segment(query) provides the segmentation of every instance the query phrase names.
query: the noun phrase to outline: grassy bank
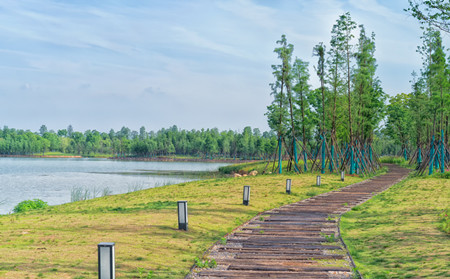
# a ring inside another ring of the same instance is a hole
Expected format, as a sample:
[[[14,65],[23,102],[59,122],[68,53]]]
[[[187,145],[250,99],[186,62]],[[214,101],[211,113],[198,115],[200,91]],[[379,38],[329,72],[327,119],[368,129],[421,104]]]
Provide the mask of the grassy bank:
[[[274,173],[278,173],[278,162],[276,162],[274,166],[273,161],[267,162],[269,161],[255,161],[257,162],[240,163],[227,166],[220,167],[219,170],[220,172],[225,174],[238,173],[242,172],[247,173],[254,170],[258,171],[259,174],[263,173],[264,169],[267,173],[272,173],[272,168]],[[286,174],[288,166],[288,161],[282,161],[282,172]],[[304,165],[303,161],[298,161],[298,167],[303,170]],[[312,164],[312,160],[307,161],[309,168]],[[291,173],[294,173],[292,165]],[[326,170],[328,173],[328,168]]]
[[[450,236],[444,229],[444,222],[449,222],[445,215],[450,204],[450,179],[424,178],[411,178],[396,185],[387,191],[377,196],[347,213],[342,218],[341,229],[342,235],[359,270],[364,278],[450,278]]]
[[[0,216],[0,278],[97,278],[97,243],[104,242],[116,242],[116,270],[118,278],[145,278],[151,272],[154,278],[183,278],[194,262],[194,257],[201,257],[205,250],[227,233],[260,212],[351,184],[363,180],[358,177],[347,177],[345,182],[341,182],[338,175],[328,174],[322,176],[323,185],[319,187],[315,186],[315,174],[304,174],[290,177],[285,175],[270,175],[251,177],[214,179],[168,186],[67,204],[32,212]],[[189,232],[177,230],[176,200],[188,200],[189,212]],[[242,185],[251,185],[251,198],[249,206],[242,206]],[[292,179],[292,195],[285,194],[285,181],[288,177]]]

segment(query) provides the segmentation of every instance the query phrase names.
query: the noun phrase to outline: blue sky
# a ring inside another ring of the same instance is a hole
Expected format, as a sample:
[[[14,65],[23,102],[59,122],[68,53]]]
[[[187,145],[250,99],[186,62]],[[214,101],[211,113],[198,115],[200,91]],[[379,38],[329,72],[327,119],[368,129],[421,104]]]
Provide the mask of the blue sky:
[[[66,128],[70,124],[77,130],[96,129],[100,131],[119,130],[123,125],[135,130],[144,125],[150,131],[174,125],[184,129],[212,128],[242,130],[246,125],[268,130],[265,115],[266,107],[271,101],[269,83],[273,81],[271,65],[278,62],[273,50],[276,42],[282,34],[286,34],[288,41],[294,45],[294,56],[310,62],[311,84],[317,88],[318,82],[312,68],[316,61],[312,54],[312,47],[320,42],[329,43],[331,29],[339,15],[349,11],[356,22],[365,25],[366,31],[376,33],[378,72],[384,91],[391,95],[410,91],[410,73],[421,68],[421,59],[415,51],[420,42],[421,30],[415,20],[402,10],[408,5],[407,0],[301,0],[297,1],[247,0],[216,1],[212,0],[173,0],[161,1],[153,0],[101,1],[1,0],[0,5],[0,125],[37,131],[42,124],[53,130]],[[443,41],[450,45],[447,35]]]

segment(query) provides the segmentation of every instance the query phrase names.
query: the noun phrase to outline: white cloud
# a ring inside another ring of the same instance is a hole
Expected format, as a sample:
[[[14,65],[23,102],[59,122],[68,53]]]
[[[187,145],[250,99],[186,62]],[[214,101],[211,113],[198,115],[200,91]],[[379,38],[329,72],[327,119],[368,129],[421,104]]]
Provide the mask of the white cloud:
[[[214,1],[219,8],[232,13],[239,19],[248,21],[260,27],[267,29],[274,29],[277,25],[274,18],[277,11],[268,7],[256,4],[250,0],[235,0],[233,1]]]
[[[241,53],[236,49],[228,45],[220,44],[201,36],[199,33],[180,26],[175,26],[171,28],[175,33],[176,42],[181,45],[186,44],[203,49],[209,49],[215,51],[221,52],[227,54],[236,56],[243,57],[242,53]]]
[[[99,112],[98,122],[90,121],[83,128],[81,119],[76,125],[83,129],[109,129],[113,123],[128,121],[124,125],[140,127],[143,119],[151,119],[155,129],[165,125],[177,124],[197,128],[215,126],[238,129],[244,124],[266,129],[265,109],[271,99],[269,85],[272,80],[270,64],[279,63],[273,51],[281,34],[286,34],[289,42],[295,45],[294,55],[310,63],[311,83],[319,86],[312,68],[317,62],[312,55],[312,47],[319,42],[329,43],[332,27],[339,15],[349,10],[354,20],[365,25],[368,32],[375,31],[380,76],[388,92],[404,91],[409,88],[407,75],[415,68],[420,67],[420,58],[415,61],[415,46],[419,32],[416,23],[398,8],[376,0],[298,0],[268,1],[246,0],[214,1],[204,0],[182,1],[120,1],[113,4],[109,2],[77,2],[42,0],[5,0],[0,2],[3,12],[0,18],[0,33],[2,37],[0,74],[5,80],[0,86],[0,94],[8,94],[9,113],[0,111],[2,123],[21,120],[26,125],[28,118],[15,112],[24,107],[33,108],[38,99],[23,100],[14,96],[14,90],[33,89],[33,96],[44,98],[55,106],[65,104],[70,117],[55,111],[54,118],[44,114],[38,121],[42,124],[58,119],[73,124],[73,118],[83,114],[82,107],[86,107],[90,115],[96,115],[94,106],[101,102],[108,108]],[[172,107],[170,115],[161,119],[163,107]],[[122,118],[116,115],[116,111],[123,111]],[[145,108],[149,108],[148,115],[144,115]]]

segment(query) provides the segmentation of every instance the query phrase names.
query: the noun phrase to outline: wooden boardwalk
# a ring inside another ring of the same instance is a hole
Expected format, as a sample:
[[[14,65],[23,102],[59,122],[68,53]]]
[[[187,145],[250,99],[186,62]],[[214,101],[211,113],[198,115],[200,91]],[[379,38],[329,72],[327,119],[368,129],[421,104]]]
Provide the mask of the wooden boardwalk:
[[[215,259],[218,265],[212,269],[196,269],[187,278],[352,278],[351,260],[339,239],[338,216],[355,206],[364,202],[376,194],[385,190],[405,177],[410,171],[393,165],[389,165],[389,172],[385,175],[351,185],[336,191],[325,193],[315,197],[268,211],[254,218],[234,233],[228,236],[226,245],[217,244],[211,248],[208,257]]]

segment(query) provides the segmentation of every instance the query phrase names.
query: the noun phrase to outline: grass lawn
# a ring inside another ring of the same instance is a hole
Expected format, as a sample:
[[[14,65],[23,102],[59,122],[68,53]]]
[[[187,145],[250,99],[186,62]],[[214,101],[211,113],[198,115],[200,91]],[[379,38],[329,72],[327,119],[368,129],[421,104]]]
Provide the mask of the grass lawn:
[[[275,167],[273,173],[278,173],[278,160],[274,165],[272,160],[268,165],[267,161],[257,161],[255,162],[241,163],[220,167],[219,170],[221,173],[228,174],[233,173],[237,173],[241,171],[248,172],[255,170],[260,174],[262,174],[264,170],[268,173],[272,173],[273,167]],[[287,171],[288,161],[282,161],[282,170],[284,174]],[[298,166],[302,171],[305,165],[301,159],[298,163]],[[307,162],[307,166],[311,167],[313,161],[309,160]],[[327,170],[328,173],[328,167]],[[293,165],[292,168],[293,170]]]
[[[442,212],[450,207],[450,180],[435,178],[411,178],[400,183],[347,213],[341,218],[341,232],[358,269],[364,278],[450,278],[450,234],[439,229]]]
[[[340,182],[340,175],[330,174],[322,175],[322,187],[315,186],[316,174],[304,174],[300,175],[266,175],[251,177],[213,179],[180,184],[66,204],[26,213],[0,216],[0,278],[97,278],[97,244],[101,242],[116,242],[116,270],[117,278],[146,278],[149,272],[153,272],[153,278],[183,278],[188,272],[196,257],[200,257],[215,242],[232,230],[260,212],[294,202],[360,181],[363,178],[346,176],[345,182]],[[176,200],[188,200],[189,224],[189,232],[177,230]],[[251,185],[251,198],[249,206],[242,206],[242,191],[244,185]],[[292,178],[292,195],[285,194],[285,178]]]

